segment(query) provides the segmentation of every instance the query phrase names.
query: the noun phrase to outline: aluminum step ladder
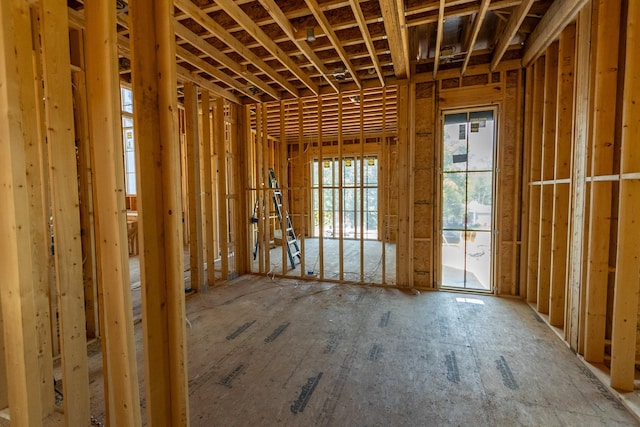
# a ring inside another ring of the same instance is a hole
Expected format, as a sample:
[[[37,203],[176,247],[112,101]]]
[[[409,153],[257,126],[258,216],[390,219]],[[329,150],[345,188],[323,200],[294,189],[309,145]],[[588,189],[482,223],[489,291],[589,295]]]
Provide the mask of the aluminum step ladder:
[[[273,201],[276,213],[280,226],[283,244],[286,244],[287,252],[290,263],[292,269],[295,269],[296,259],[298,264],[301,262],[301,253],[298,240],[293,228],[293,225],[289,214],[287,210],[283,205],[282,194],[273,168],[269,168],[269,184],[270,188],[274,189],[273,194]]]

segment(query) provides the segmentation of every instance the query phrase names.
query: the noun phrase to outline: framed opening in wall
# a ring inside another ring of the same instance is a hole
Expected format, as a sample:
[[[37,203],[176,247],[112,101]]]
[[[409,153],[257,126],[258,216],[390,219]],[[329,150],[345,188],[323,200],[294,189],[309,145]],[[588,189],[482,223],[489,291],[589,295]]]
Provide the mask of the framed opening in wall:
[[[496,115],[495,109],[487,109],[464,111],[445,111],[442,116],[441,176],[440,204],[441,208],[440,223],[440,287],[449,288],[491,291],[493,289],[495,192]]]

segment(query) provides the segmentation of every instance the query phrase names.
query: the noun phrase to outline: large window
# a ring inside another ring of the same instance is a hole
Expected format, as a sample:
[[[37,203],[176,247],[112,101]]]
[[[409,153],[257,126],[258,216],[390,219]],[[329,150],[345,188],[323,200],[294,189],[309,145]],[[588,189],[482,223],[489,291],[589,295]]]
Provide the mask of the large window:
[[[362,236],[366,239],[377,239],[378,235],[378,160],[376,156],[367,156],[363,158],[358,157],[330,158],[324,158],[319,166],[319,159],[314,160],[312,168],[312,187],[313,235],[318,238],[321,234],[327,238],[339,238],[341,228],[343,238],[353,238],[358,239]],[[340,221],[340,191],[342,191],[342,206],[343,222]],[[342,168],[342,186],[340,186],[340,168]],[[320,186],[319,173],[323,174]],[[320,227],[320,220],[322,216],[322,227]]]

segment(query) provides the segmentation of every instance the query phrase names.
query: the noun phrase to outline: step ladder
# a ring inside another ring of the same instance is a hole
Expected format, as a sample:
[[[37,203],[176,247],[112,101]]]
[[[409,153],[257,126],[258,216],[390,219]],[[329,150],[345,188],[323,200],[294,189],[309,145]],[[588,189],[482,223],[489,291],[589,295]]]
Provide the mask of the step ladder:
[[[269,184],[270,188],[274,189],[273,194],[273,200],[276,213],[280,226],[283,242],[286,246],[288,256],[292,269],[295,269],[296,259],[297,258],[299,264],[301,260],[301,252],[299,246],[288,211],[284,207],[282,201],[282,193],[279,187],[275,172],[273,168],[269,168]]]

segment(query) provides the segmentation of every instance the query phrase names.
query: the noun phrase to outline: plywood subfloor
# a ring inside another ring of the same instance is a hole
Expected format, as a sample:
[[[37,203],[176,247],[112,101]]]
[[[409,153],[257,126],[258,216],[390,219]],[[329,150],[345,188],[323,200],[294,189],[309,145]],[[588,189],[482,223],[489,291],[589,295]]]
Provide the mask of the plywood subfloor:
[[[201,294],[187,297],[188,370],[191,426],[387,426],[466,425],[623,426],[640,424],[525,303],[512,299],[433,291],[415,295],[394,289],[269,278],[246,275]],[[91,409],[97,423],[104,422],[100,349],[96,342],[90,347]],[[143,390],[141,323],[135,324],[141,394]]]

